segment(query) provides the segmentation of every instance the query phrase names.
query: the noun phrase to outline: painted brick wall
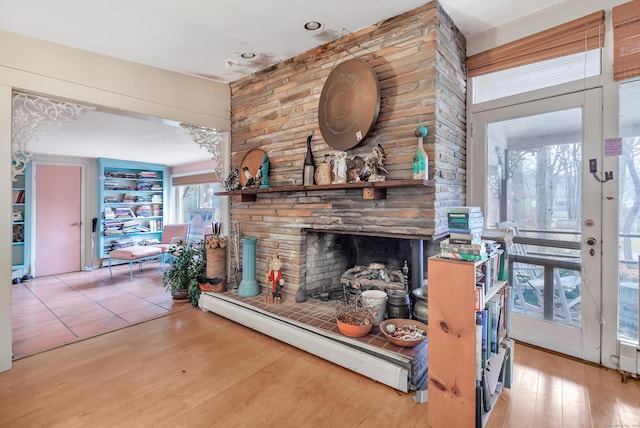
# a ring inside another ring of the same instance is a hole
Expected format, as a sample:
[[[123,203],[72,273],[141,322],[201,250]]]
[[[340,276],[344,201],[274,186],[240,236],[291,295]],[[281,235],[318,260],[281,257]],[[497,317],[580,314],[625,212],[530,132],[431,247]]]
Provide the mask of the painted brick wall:
[[[418,144],[413,132],[418,125],[428,126],[429,134],[425,139],[425,148],[429,157],[429,176],[436,186],[388,189],[385,200],[362,200],[362,190],[349,189],[258,194],[256,202],[241,202],[239,197],[231,196],[231,220],[239,222],[242,236],[258,237],[257,262],[258,281],[264,286],[263,276],[267,258],[278,248],[286,281],[285,292],[292,296],[308,275],[310,279],[318,276],[307,271],[306,256],[307,252],[306,231],[337,228],[358,233],[408,234],[428,237],[446,232],[446,207],[465,203],[466,138],[465,129],[466,70],[465,40],[436,1],[312,50],[231,84],[231,166],[238,167],[247,151],[262,148],[270,159],[270,187],[302,184],[303,161],[306,151],[306,137],[313,134],[312,147],[316,164],[334,150],[323,141],[318,124],[318,105],[324,82],[333,68],[342,61],[356,57],[373,66],[382,88],[380,113],[371,135],[349,152],[349,156],[359,155],[365,158],[377,144],[383,145],[387,155],[388,180],[410,179],[412,158]]]

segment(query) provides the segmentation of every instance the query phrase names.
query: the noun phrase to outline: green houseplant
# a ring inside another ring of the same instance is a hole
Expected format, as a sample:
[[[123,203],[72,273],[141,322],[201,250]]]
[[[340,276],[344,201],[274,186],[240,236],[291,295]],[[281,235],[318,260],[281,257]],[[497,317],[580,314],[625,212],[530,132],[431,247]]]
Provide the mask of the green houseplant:
[[[167,270],[163,273],[163,284],[167,290],[171,292],[174,296],[180,291],[186,291],[187,297],[190,302],[194,307],[198,305],[198,300],[200,296],[200,290],[198,284],[197,277],[205,273],[206,267],[206,255],[203,243],[201,241],[192,243],[178,243],[169,247],[168,252],[172,257],[171,263]]]

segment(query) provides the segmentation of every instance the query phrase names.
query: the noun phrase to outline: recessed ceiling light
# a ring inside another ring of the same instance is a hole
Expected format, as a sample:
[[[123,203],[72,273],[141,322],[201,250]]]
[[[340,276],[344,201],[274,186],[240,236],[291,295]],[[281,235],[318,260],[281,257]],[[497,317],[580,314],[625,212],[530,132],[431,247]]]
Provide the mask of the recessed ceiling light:
[[[304,28],[309,31],[315,31],[321,28],[322,26],[323,25],[319,22],[317,21],[310,21],[304,24]]]
[[[256,57],[256,54],[251,52],[246,52],[239,55],[244,59],[252,59]]]

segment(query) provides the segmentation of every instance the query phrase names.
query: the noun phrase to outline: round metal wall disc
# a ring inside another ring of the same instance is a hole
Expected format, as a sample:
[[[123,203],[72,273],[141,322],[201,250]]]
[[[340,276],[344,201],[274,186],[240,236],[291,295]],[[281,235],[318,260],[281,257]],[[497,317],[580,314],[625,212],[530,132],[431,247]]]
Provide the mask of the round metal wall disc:
[[[329,146],[337,150],[346,150],[357,146],[372,130],[378,117],[380,106],[380,90],[379,83],[376,73],[370,65],[358,59],[351,59],[340,64],[331,71],[323,87],[319,103],[318,114],[319,126],[323,137]]]

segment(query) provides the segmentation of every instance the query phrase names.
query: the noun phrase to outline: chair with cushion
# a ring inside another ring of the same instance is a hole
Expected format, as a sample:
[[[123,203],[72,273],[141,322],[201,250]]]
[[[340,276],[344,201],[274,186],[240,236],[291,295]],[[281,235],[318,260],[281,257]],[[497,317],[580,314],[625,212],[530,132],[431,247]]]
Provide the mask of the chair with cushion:
[[[182,242],[186,242],[188,234],[189,226],[188,224],[168,224],[164,226],[162,234],[161,243],[151,245],[151,246],[160,248],[162,252],[162,263],[164,263],[167,254],[170,246],[182,240]]]

